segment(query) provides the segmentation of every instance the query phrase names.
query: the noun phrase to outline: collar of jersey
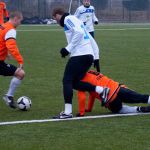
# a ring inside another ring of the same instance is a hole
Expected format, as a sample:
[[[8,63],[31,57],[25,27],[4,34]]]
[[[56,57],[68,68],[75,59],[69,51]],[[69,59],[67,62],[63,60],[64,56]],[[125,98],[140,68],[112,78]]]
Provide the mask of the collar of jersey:
[[[60,20],[60,24],[63,28],[64,26],[64,21],[65,17],[69,15],[69,13],[65,13],[61,18]]]
[[[85,8],[89,8],[90,6],[91,5],[87,6],[84,6]]]

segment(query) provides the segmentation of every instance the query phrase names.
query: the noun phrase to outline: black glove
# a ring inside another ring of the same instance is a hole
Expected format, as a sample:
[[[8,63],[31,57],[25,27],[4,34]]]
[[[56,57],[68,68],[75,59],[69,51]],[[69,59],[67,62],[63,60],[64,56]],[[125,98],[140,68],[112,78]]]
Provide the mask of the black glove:
[[[62,56],[64,59],[66,55],[67,56],[69,53],[66,48],[62,48],[60,51],[61,56]]]
[[[9,17],[6,17],[6,21],[9,21]]]
[[[83,22],[84,25],[86,25],[86,22]]]
[[[99,59],[95,59],[97,60],[94,60],[94,68],[96,68],[97,72],[101,72],[100,71]]]
[[[94,24],[97,25],[98,25],[98,21],[95,21]]]

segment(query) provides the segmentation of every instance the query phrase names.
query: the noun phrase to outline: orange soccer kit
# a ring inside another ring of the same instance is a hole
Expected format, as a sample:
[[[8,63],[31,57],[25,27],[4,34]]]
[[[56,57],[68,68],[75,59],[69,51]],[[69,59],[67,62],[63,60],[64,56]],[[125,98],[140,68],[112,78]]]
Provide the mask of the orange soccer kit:
[[[90,83],[96,86],[108,87],[110,90],[108,97],[108,101],[106,102],[105,107],[109,108],[109,103],[113,101],[117,96],[118,90],[119,92],[120,87],[119,83],[111,79],[106,76],[105,76],[102,74],[95,71],[90,70],[90,71],[87,72],[85,76],[82,80],[82,81]],[[78,97],[79,111],[80,115],[84,115],[85,111],[86,101],[86,93],[82,91],[78,91]],[[95,99],[96,98],[100,100],[102,103],[102,100],[99,94],[95,92],[90,92],[89,98],[88,101],[88,106],[87,111],[91,111],[94,103]]]
[[[7,19],[9,17],[8,12],[6,8],[6,4],[4,2],[0,2],[0,24],[3,24],[4,22],[4,15]]]
[[[17,46],[16,39],[12,36],[10,35],[12,34],[7,34],[11,31],[14,30],[16,33],[16,30],[10,22],[7,22],[1,25],[0,26],[0,61],[5,61],[6,57],[7,58],[9,52],[11,54],[18,63],[19,64],[23,64],[23,59],[21,55]]]

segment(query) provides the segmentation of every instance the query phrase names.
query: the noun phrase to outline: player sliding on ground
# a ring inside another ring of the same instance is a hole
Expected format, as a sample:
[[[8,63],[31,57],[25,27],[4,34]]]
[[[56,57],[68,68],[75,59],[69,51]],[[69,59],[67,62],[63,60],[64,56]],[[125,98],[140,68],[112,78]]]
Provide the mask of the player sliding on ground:
[[[78,91],[78,96],[79,112],[77,115],[78,117],[83,116],[85,115],[85,111],[87,112],[91,112],[96,98],[101,102],[102,106],[104,106],[110,110],[114,113],[134,113],[141,112],[145,113],[146,112],[150,112],[150,106],[145,107],[141,107],[133,106],[135,107],[125,105],[122,103],[146,103],[150,104],[150,96],[148,95],[146,95],[140,94],[130,89],[129,89],[124,85],[122,85],[115,81],[100,73],[90,70],[92,71],[87,72],[85,76],[82,80],[82,81],[91,83],[92,84],[96,86],[106,86],[110,89],[107,100],[105,101],[103,101],[99,95],[95,92],[90,92],[89,98],[88,101],[88,106],[86,109],[86,93],[82,91]]]

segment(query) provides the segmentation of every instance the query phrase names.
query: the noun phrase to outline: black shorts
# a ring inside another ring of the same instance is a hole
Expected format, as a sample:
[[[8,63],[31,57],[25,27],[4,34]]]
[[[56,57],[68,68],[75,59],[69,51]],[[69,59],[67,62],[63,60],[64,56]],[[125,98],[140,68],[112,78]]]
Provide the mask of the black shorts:
[[[121,87],[119,91],[115,100],[109,104],[109,106],[110,110],[114,113],[118,113],[121,109],[122,107],[122,103],[131,103],[129,104],[138,103],[148,103],[148,101],[149,95],[141,94],[136,92],[132,90],[127,88]]]
[[[14,74],[17,69],[17,67],[15,67],[15,66],[10,64],[6,64],[4,61],[0,61],[0,75],[7,76],[14,76]]]
[[[112,112],[113,113],[119,113],[120,109],[121,110],[123,103],[122,105],[122,100],[117,96],[115,100],[109,104],[109,108]]]

